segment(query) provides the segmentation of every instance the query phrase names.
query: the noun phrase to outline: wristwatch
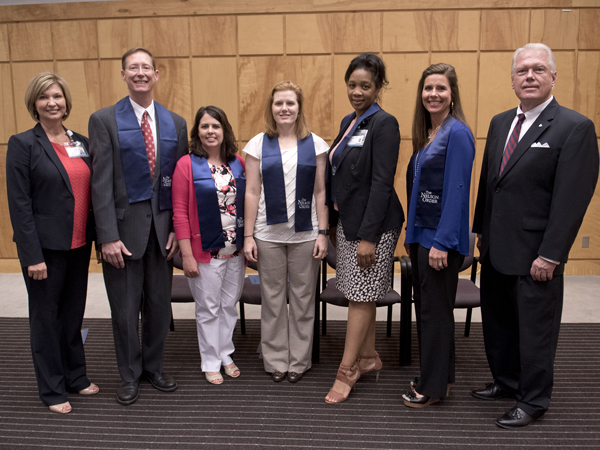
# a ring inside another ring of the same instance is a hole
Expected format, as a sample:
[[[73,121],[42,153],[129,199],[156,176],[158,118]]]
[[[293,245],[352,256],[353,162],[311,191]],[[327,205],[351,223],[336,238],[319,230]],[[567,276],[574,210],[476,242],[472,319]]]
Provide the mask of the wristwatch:
[[[318,234],[327,235],[329,234],[329,230],[327,229],[319,229],[318,232]]]

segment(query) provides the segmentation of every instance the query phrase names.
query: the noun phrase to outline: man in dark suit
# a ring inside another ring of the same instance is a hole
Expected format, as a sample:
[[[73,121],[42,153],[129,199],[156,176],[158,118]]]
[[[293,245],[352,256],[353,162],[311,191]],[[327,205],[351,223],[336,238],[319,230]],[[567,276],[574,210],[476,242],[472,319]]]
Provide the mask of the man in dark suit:
[[[527,426],[545,413],[549,406],[553,382],[553,367],[558,339],[563,300],[563,273],[568,254],[580,227],[597,182],[599,166],[597,138],[592,121],[576,112],[559,105],[551,94],[557,76],[553,52],[544,44],[528,44],[514,53],[511,74],[512,86],[520,102],[519,107],[495,116],[490,123],[483,160],[473,228],[480,236],[478,243],[482,260],[481,279],[481,309],[486,353],[494,381],[483,389],[472,391],[473,396],[487,401],[510,397],[516,399],[516,406],[496,420],[496,425],[505,428],[517,428]]]
[[[162,356],[171,316],[170,299],[172,275],[172,265],[169,261],[179,249],[172,226],[171,185],[172,174],[177,160],[187,152],[187,127],[184,119],[153,101],[153,87],[159,77],[152,54],[143,48],[134,48],[123,54],[121,75],[128,87],[129,95],[114,105],[95,112],[89,120],[90,150],[93,165],[92,186],[92,198],[94,210],[99,219],[96,223],[98,238],[102,253],[104,278],[111,310],[118,368],[124,384],[116,392],[119,403],[129,405],[138,399],[140,378],[144,377],[157,389],[168,392],[177,389],[176,380],[163,372]],[[138,319],[141,310],[142,331],[141,346],[138,333]]]

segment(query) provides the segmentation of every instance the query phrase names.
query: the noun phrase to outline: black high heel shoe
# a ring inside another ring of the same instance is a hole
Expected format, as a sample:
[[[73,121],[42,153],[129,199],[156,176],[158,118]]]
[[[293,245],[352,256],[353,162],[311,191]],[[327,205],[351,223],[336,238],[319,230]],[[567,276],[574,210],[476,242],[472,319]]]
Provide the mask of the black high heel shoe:
[[[439,402],[440,398],[432,398],[425,396],[418,398],[416,391],[412,390],[403,395],[404,403],[407,407],[422,408],[434,403]]]

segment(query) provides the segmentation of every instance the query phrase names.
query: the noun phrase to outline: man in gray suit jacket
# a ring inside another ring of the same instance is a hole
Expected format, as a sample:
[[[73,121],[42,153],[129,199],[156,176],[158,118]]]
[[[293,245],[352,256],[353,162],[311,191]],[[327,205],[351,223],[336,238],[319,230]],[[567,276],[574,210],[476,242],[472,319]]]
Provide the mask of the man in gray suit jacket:
[[[172,226],[171,180],[176,161],[187,152],[187,127],[184,119],[153,101],[153,87],[159,77],[152,54],[144,48],[134,48],[123,54],[121,75],[128,87],[129,95],[114,105],[100,110],[91,115],[89,123],[90,151],[92,162],[92,199],[94,211],[98,218],[97,227],[98,242],[101,246],[104,278],[111,310],[117,362],[123,384],[116,392],[118,402],[125,405],[134,403],[138,399],[140,378],[145,378],[158,390],[169,392],[177,388],[176,380],[163,372],[162,357],[171,317],[170,297],[171,293],[172,265],[169,261],[179,249]],[[142,337],[140,346],[138,323],[140,311],[142,318]]]
[[[558,104],[551,94],[557,75],[554,57],[551,50],[543,44],[528,44],[514,53],[511,78],[513,88],[520,101],[519,107],[497,115],[492,119],[487,138],[474,217],[473,231],[482,234],[478,244],[482,258],[481,281],[481,309],[485,348],[494,381],[483,389],[472,391],[473,396],[487,401],[508,397],[516,399],[515,406],[495,421],[502,428],[517,428],[527,426],[545,413],[549,406],[553,382],[553,369],[562,312],[564,266],[594,191],[598,177],[599,159],[597,140],[593,122],[580,114]]]

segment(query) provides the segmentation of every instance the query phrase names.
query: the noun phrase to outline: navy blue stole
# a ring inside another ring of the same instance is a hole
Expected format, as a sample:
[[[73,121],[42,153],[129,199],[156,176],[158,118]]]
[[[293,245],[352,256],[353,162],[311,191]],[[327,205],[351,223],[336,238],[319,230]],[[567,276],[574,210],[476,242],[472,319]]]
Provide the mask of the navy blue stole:
[[[420,174],[416,203],[415,226],[419,227],[436,229],[441,217],[445,164],[449,135],[452,127],[457,120],[453,117],[448,115],[432,143],[421,150],[422,155],[413,154],[409,167],[412,173],[406,175],[412,180],[415,173],[415,165],[418,161],[418,170]],[[411,198],[413,185],[409,182],[410,188],[408,197]]]
[[[190,153],[194,186],[196,198],[202,246],[204,251],[216,250],[225,247],[225,241],[221,219],[221,215],[215,183],[207,159]],[[228,163],[235,180],[236,190],[236,248],[243,248],[244,234],[244,211],[245,179],[242,165],[237,157],[232,161]]]
[[[380,107],[375,101],[360,117],[358,117],[351,129],[341,141],[333,155],[331,163],[332,168],[331,173],[334,178],[340,164],[343,154],[348,142],[355,132],[357,128],[359,128],[367,118],[371,116],[382,109]],[[332,202],[336,204],[335,197],[335,190],[331,188]],[[356,113],[352,113],[351,116]]]
[[[286,201],[285,186],[281,152],[277,137],[271,138],[264,133],[262,148],[262,171],[265,197],[267,224],[270,225],[288,222]],[[298,140],[297,156],[296,190],[295,213],[295,232],[309,231],[313,229],[311,220],[312,202],[316,172],[316,159],[315,148],[312,133],[305,138]]]
[[[153,181],[151,177],[145,143],[141,129],[129,98],[125,97],[116,104],[115,111],[123,170],[129,202],[133,203],[153,198]],[[172,209],[171,194],[172,175],[177,161],[177,135],[174,122],[168,110],[158,103],[154,102],[159,134],[160,146],[155,146],[160,152],[160,173],[159,206],[161,210]]]

